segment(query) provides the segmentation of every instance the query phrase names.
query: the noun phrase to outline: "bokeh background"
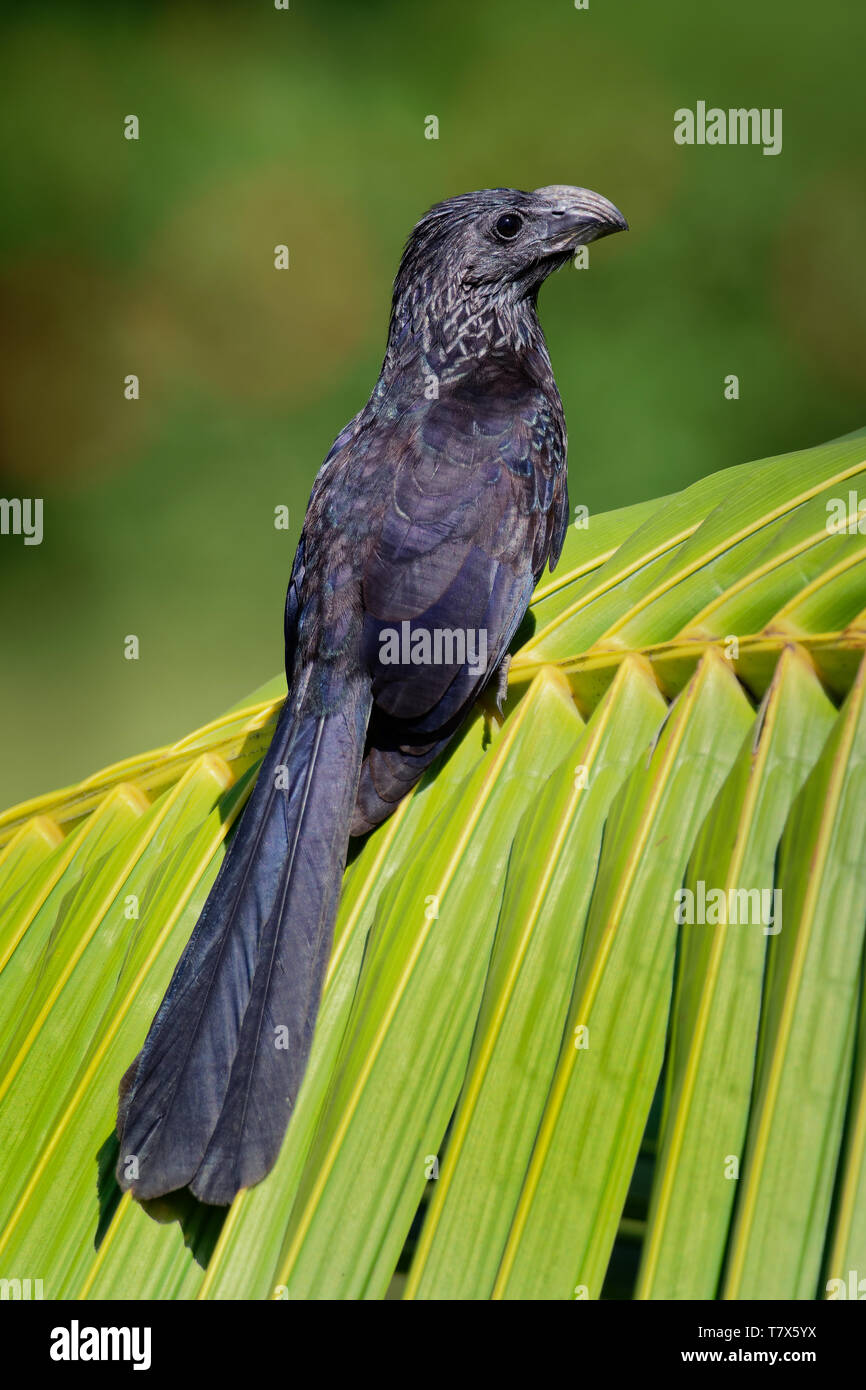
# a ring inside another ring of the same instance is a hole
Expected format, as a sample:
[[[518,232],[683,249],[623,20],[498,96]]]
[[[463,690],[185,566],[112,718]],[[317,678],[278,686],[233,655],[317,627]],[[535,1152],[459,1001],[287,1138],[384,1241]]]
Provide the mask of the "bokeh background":
[[[589,271],[564,270],[542,290],[541,313],[569,423],[571,498],[599,511],[668,492],[734,462],[811,445],[866,423],[863,392],[866,327],[866,113],[862,77],[866,8],[849,0],[595,0],[582,12],[570,0],[296,1],[280,12],[267,0],[78,5],[42,3],[3,13],[0,52],[0,496],[44,498],[44,544],[0,536],[0,807],[80,778],[104,764],[186,734],[280,671],[284,591],[310,485],[333,437],[366,398],[382,361],[392,275],[409,228],[431,202],[474,187],[581,182],[614,199],[633,230],[592,249]],[[701,99],[711,105],[783,108],[783,153],[767,158],[758,147],[677,147],[672,113]],[[289,244],[291,270],[273,269],[275,244]],[[723,399],[725,374],[740,376],[740,400]],[[141,400],[124,400],[126,374],[140,376]],[[140,140],[123,139],[123,117],[140,117]],[[140,637],[140,660],[123,659],[124,636]],[[290,530],[274,529],[274,507],[290,507]],[[424,139],[424,117],[439,117],[439,141]]]

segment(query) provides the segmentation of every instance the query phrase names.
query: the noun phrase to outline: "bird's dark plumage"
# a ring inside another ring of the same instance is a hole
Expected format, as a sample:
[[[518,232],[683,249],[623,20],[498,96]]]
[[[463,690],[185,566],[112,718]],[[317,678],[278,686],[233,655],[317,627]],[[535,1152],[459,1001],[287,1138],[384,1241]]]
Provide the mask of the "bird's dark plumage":
[[[612,204],[585,189],[555,186],[530,193],[502,188],[464,195],[432,207],[409,239],[397,277],[385,361],[369,402],[337,438],[314,484],[288,590],[285,618],[288,697],[250,800],[199,920],[137,1059],[126,1076],[118,1117],[118,1181],[143,1200],[185,1186],[206,1203],[225,1204],[273,1166],[303,1076],[318,1008],[349,835],[363,833],[386,818],[452,736],[482,689],[496,676],[544,566],[558,560],[567,523],[566,436],[562,408],[536,312],[537,288],[576,247],[627,225]]]

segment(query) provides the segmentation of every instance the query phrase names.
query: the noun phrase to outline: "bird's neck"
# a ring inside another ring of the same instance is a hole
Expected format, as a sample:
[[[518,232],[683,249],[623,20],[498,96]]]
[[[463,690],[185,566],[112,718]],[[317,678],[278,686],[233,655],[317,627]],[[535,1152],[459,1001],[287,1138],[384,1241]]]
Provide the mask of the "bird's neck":
[[[549,357],[536,310],[535,295],[516,300],[487,285],[438,289],[428,283],[418,284],[395,298],[381,380],[384,386],[408,371],[428,376],[440,384],[455,382],[485,366],[492,366],[498,358],[505,363],[537,361],[543,370],[550,370]]]

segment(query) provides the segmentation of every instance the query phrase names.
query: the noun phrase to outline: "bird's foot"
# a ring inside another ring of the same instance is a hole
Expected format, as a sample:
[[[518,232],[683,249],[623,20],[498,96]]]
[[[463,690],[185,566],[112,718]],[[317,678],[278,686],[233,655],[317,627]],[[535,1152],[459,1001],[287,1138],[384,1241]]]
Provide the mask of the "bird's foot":
[[[491,714],[501,723],[504,717],[503,708],[507,697],[508,683],[508,674],[511,661],[511,655],[507,653],[497,668],[485,694],[486,698],[485,702]]]
[[[496,682],[495,701],[499,715],[502,716],[504,703],[507,697],[509,671],[512,658],[510,653],[507,653],[498,667],[496,675]]]

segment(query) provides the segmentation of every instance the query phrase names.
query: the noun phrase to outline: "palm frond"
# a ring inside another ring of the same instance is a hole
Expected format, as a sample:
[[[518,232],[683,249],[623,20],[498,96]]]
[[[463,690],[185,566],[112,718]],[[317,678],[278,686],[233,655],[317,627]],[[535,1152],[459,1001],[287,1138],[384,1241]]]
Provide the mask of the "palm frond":
[[[188,738],[0,815],[0,1274],[42,1277],[47,1298],[299,1298],[814,1298],[866,1261],[866,1032],[862,961],[866,902],[866,527],[857,498],[866,485],[863,435],[724,471],[674,496],[605,514],[570,532],[558,572],[542,581],[520,636],[503,724],[478,710],[449,754],[360,848],[348,868],[311,1062],[277,1167],[225,1213],[180,1197],[139,1208],[113,1180],[116,1084],[139,1047],[201,908],[264,751],[286,686],[278,679]],[[676,905],[706,899],[725,904],[721,921],[678,922]],[[748,922],[730,920],[732,902],[757,909]]]

